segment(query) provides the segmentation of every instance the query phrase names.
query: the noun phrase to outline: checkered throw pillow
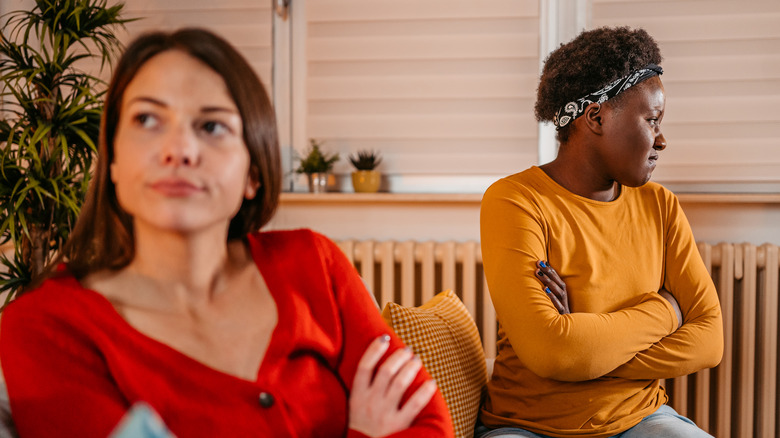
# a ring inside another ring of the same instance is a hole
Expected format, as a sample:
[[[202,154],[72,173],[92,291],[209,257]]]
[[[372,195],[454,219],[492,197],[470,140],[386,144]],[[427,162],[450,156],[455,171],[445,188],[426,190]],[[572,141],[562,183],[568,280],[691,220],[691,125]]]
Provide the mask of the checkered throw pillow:
[[[446,401],[452,418],[456,437],[472,437],[484,387],[488,381],[484,354],[477,328],[468,311],[454,292],[449,290],[440,293],[428,302],[419,307],[411,308],[388,302],[383,309],[383,317],[398,335],[421,359],[426,369],[436,382]]]

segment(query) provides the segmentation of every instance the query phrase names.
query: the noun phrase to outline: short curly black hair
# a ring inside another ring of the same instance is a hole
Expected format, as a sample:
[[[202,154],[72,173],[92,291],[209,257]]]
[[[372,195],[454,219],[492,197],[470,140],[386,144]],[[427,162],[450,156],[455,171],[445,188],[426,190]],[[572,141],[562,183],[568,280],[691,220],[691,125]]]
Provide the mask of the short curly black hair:
[[[657,42],[643,29],[632,29],[628,27],[604,27],[583,32],[570,42],[563,44],[549,55],[545,61],[538,88],[535,112],[538,121],[552,121],[557,111],[567,103],[598,90],[611,82],[651,63],[660,65],[662,58]],[[567,142],[572,130],[573,123],[558,130],[558,140],[562,143]]]

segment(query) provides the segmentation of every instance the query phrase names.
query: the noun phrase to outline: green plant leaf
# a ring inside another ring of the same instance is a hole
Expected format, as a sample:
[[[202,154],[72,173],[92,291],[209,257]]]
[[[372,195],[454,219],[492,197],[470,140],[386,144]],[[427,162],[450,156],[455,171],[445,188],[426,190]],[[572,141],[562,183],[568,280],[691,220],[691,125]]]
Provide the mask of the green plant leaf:
[[[38,126],[29,142],[34,145],[40,142],[43,138],[45,136],[51,131],[52,127],[51,125],[46,125],[41,121]]]
[[[92,139],[81,129],[74,126],[71,126],[70,130],[77,134],[88,146],[94,150],[96,150],[97,149]]]
[[[51,248],[57,249],[67,237],[84,198],[95,156],[105,84],[102,80],[77,68],[81,61],[100,59],[102,68],[121,47],[114,31],[128,21],[121,18],[123,3],[108,7],[106,0],[36,0],[31,10],[12,12],[0,18],[0,98],[5,103],[0,110],[0,185],[0,241],[16,241],[15,261],[0,278],[0,291],[9,290],[11,296],[30,281],[30,272],[40,272],[42,267],[34,267],[19,250],[19,244],[30,237],[31,226],[46,228],[55,241]],[[43,258],[51,260],[51,252]]]

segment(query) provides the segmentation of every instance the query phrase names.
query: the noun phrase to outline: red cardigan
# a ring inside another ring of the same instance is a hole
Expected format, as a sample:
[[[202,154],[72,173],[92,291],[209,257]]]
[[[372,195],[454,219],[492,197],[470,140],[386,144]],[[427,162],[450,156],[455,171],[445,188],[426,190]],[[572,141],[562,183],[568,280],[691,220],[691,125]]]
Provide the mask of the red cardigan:
[[[384,333],[392,334],[391,351],[404,346],[382,320],[356,272],[338,248],[325,237],[307,230],[258,233],[248,236],[251,253],[277,304],[278,322],[255,381],[249,381],[217,371],[133,329],[102,295],[82,287],[76,279],[68,275],[46,281],[40,288],[13,301],[1,315],[0,361],[7,384],[13,418],[21,436],[59,436],[106,437],[134,401],[145,401],[157,411],[173,433],[181,437],[256,436],[287,436],[360,437],[359,433],[348,430],[348,398],[358,360],[372,340]],[[453,436],[449,413],[442,397],[438,392],[409,429],[395,435],[407,437]],[[423,370],[412,385],[415,389],[431,377]]]

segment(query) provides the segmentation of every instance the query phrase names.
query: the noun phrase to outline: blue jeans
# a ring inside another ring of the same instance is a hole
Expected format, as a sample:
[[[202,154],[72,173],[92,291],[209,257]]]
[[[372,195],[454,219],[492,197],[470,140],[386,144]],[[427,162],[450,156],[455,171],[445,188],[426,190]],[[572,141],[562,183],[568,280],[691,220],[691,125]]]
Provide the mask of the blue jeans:
[[[687,418],[678,414],[674,409],[667,405],[662,405],[657,411],[646,417],[638,425],[616,435],[612,438],[649,438],[654,437],[677,438],[706,438],[711,436],[696,426],[694,422]],[[475,431],[475,438],[496,438],[500,437],[513,438],[551,438],[546,435],[538,434],[517,427],[504,427],[492,430],[479,424]]]

